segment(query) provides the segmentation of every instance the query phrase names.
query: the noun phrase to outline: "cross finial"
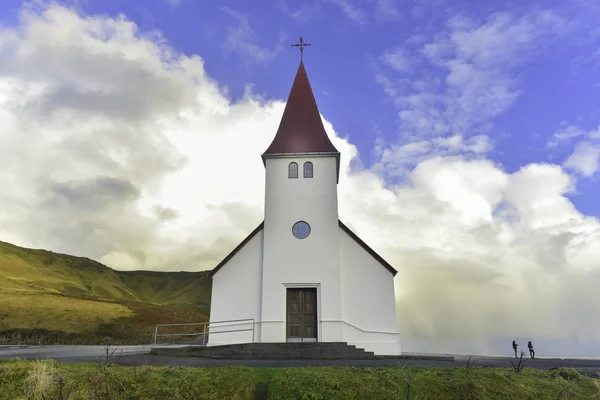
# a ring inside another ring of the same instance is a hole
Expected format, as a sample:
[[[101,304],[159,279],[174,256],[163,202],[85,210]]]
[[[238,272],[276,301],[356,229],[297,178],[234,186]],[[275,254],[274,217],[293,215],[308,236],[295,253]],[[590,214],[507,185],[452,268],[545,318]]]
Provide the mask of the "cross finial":
[[[310,43],[305,43],[302,36],[301,36],[298,43],[290,45],[293,47],[298,47],[300,48],[301,58],[301,62],[304,49],[304,47],[308,46],[312,46],[312,44]]]

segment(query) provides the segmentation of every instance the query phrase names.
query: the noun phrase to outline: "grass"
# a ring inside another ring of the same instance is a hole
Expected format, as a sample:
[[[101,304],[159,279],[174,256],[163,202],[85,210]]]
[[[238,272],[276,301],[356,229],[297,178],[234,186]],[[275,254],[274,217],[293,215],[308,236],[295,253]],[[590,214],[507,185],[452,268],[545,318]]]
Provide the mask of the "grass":
[[[78,305],[85,301],[102,305],[123,307],[129,310],[129,315],[114,319],[82,326],[77,331],[69,331],[57,328],[66,326],[64,321],[69,319],[69,312],[61,313],[64,309],[57,311],[57,318],[53,321],[44,318],[46,328],[33,327],[19,328],[8,328],[0,331],[0,344],[42,344],[46,345],[55,344],[103,344],[108,341],[113,344],[147,344],[152,342],[155,325],[164,323],[171,324],[195,322],[202,322],[208,320],[204,314],[179,308],[153,305],[147,303],[120,301],[94,301],[82,299],[64,299]],[[78,316],[85,319],[90,314],[84,310]]]
[[[103,364],[61,364],[51,360],[29,361],[15,359],[0,362],[0,399],[234,399],[411,399],[415,400],[436,399],[527,400],[562,399],[600,399],[600,381],[580,375],[573,369],[560,369],[549,371],[526,369],[518,374],[508,369],[480,368],[476,367],[447,369],[392,367],[379,368],[323,367],[270,369],[266,368],[232,367],[199,368],[142,366],[128,367],[115,365],[109,360]]]
[[[3,313],[0,317],[0,330],[29,328],[52,329],[61,330],[65,332],[81,332],[88,329],[97,329],[102,323],[110,323],[120,318],[132,317],[133,313],[131,309],[121,304],[81,299],[75,301],[71,298],[45,293],[0,293],[0,309]]]
[[[99,344],[109,336],[115,344],[150,343],[155,325],[162,323],[185,323],[207,321],[211,291],[211,282],[207,271],[187,272],[116,271],[93,260],[42,250],[27,249],[0,241],[0,344]]]

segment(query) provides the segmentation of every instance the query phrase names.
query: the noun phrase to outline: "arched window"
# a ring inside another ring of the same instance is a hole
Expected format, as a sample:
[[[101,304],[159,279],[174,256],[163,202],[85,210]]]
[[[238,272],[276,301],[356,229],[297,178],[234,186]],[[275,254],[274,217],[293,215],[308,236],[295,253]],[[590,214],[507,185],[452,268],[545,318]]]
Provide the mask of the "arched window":
[[[312,162],[306,162],[304,163],[303,176],[305,178],[313,178],[313,166]]]
[[[294,162],[293,162],[289,164],[288,171],[288,178],[298,178],[298,164]]]

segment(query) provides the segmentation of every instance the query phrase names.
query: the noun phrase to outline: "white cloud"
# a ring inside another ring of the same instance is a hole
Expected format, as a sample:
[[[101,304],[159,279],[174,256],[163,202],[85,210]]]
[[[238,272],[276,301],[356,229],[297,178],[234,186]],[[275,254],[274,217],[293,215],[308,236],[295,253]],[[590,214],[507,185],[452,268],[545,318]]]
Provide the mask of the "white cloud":
[[[594,143],[586,141],[582,141],[576,145],[573,153],[565,160],[564,165],[565,167],[576,171],[586,177],[592,177],[600,168],[600,143]]]
[[[250,25],[248,17],[235,10],[228,7],[222,7],[222,10],[231,16],[237,21],[237,26],[228,26],[228,33],[224,45],[226,50],[238,52],[246,62],[254,64],[255,63],[260,64],[265,63],[275,58],[278,52],[282,51],[282,43],[286,38],[285,33],[280,33],[278,42],[273,49],[262,47],[257,44],[257,35]]]
[[[414,58],[410,56],[404,48],[400,47],[395,49],[392,51],[385,52],[380,56],[380,60],[385,64],[392,68],[398,72],[405,72],[409,71],[414,64]]]
[[[420,19],[431,15],[431,10],[437,10],[442,9],[447,4],[447,0],[412,0],[411,4],[410,12],[413,18]],[[405,7],[409,8],[409,5],[405,5]]]
[[[174,8],[176,8],[180,6],[183,2],[183,0],[164,0],[168,5]]]
[[[507,177],[488,161],[481,160],[468,163],[459,158],[443,158],[439,157],[421,162],[411,173],[412,182],[418,187],[425,189],[428,193],[438,200],[451,206],[457,213],[457,219],[466,224],[481,220],[492,221],[492,212],[502,198],[502,191]]]
[[[572,219],[579,219],[580,215],[573,205],[564,195],[572,191],[574,183],[569,176],[557,165],[532,164],[522,168],[513,175],[506,198],[507,203],[514,208],[520,218],[519,223],[526,229],[533,229],[546,228],[550,226],[557,226],[566,223]]]
[[[460,156],[424,160],[411,172],[409,183],[384,189],[384,183],[372,173],[365,172],[348,177],[343,186],[340,205],[341,218],[348,219],[363,238],[400,269],[396,283],[401,330],[414,350],[448,351],[504,353],[512,338],[531,338],[549,353],[596,354],[599,346],[598,327],[589,325],[587,313],[592,312],[599,296],[590,282],[599,283],[599,268],[593,257],[599,257],[600,224],[597,219],[582,216],[565,196],[574,182],[557,165],[532,164],[513,174],[508,174],[487,160],[464,161]],[[573,336],[589,345],[573,345],[570,341]],[[565,318],[577,327],[566,327]]]
[[[490,139],[484,135],[473,136],[466,141],[459,135],[443,138],[436,138],[432,141],[441,147],[445,147],[451,152],[463,153],[472,152],[478,154],[483,154],[490,150]]]
[[[566,159],[563,164],[564,167],[577,173],[585,177],[592,177],[600,168],[600,126],[594,129],[587,131],[575,125],[570,125],[563,121],[558,132],[555,133],[547,145],[548,148],[553,148],[570,145],[576,139],[580,139],[575,144],[572,152]]]
[[[475,158],[482,158],[491,148],[491,144],[490,140],[487,136],[483,135],[474,136],[466,140],[460,135],[445,137],[438,137],[427,140],[423,140],[399,145],[392,145],[388,147],[382,146],[376,153],[377,161],[371,168],[372,171],[390,177],[404,177],[417,165],[422,162],[438,156],[453,156],[460,155],[464,157]]]
[[[428,87],[435,95],[434,100],[425,105],[429,107],[436,107],[436,102],[441,103],[439,108],[444,112],[438,119],[448,126],[448,130],[463,133],[489,121],[512,105],[520,93],[516,79],[515,68],[529,59],[544,36],[553,33],[553,26],[547,26],[529,16],[515,17],[507,13],[493,14],[484,24],[477,25],[474,21],[456,17],[449,21],[449,30],[442,36],[423,49],[427,61],[440,67],[446,79],[438,84],[428,83]],[[404,122],[411,124],[411,120],[407,118]]]
[[[507,12],[499,12],[481,20],[471,19],[459,13],[448,19],[443,31],[422,35],[412,36],[414,40],[403,41],[392,49],[383,53],[379,58],[380,64],[375,66],[376,80],[398,110],[398,131],[401,135],[397,149],[402,149],[402,145],[430,141],[430,153],[423,153],[416,161],[441,154],[448,154],[453,142],[459,140],[452,154],[475,154],[482,155],[491,149],[492,142],[489,138],[494,127],[494,119],[510,108],[520,96],[520,68],[533,58],[544,45],[565,31],[565,21],[553,12],[547,11],[540,13],[526,13],[518,15]],[[386,167],[387,176],[402,175],[416,164],[406,159],[396,171],[391,164]],[[450,148],[441,152],[439,146],[445,142]],[[387,158],[403,159],[401,154]],[[381,171],[381,165],[376,165],[377,171]],[[472,143],[468,147],[461,142]]]
[[[321,10],[319,4],[316,2],[303,2],[299,8],[290,8],[290,4],[296,5],[296,3],[284,0],[277,0],[276,5],[278,9],[298,23],[302,23],[310,21],[315,15],[319,14]]]
[[[117,268],[195,270],[212,268],[262,220],[264,168],[259,156],[271,141],[284,108],[283,102],[258,99],[250,90],[244,98],[233,104],[206,73],[200,56],[187,57],[143,34],[127,18],[84,17],[54,4],[41,14],[26,12],[18,28],[0,30],[3,63],[0,67],[0,168],[0,238],[21,245],[91,257]],[[415,168],[403,166],[407,179],[401,184],[390,185],[369,170],[351,170],[349,165],[359,159],[356,147],[336,135],[330,123],[324,123],[342,157],[340,185],[340,217],[400,271],[396,280],[400,325],[405,351],[452,351],[506,352],[512,338],[533,338],[543,353],[598,352],[600,320],[588,317],[596,314],[599,295],[600,222],[577,211],[566,197],[575,183],[558,165],[532,164],[511,175],[483,157],[489,145],[485,136],[441,135],[398,146],[388,153],[381,143],[380,154],[401,165],[400,154],[414,160]]]
[[[357,24],[363,26],[367,24],[368,22],[366,14],[362,9],[355,5],[352,0],[326,0],[329,2],[334,4],[339,7],[342,12],[348,19]]]
[[[401,13],[398,7],[398,3],[394,0],[376,0],[375,11],[375,15],[376,19],[380,22],[396,21],[401,18]]]
[[[561,128],[558,132],[554,133],[551,139],[547,144],[548,148],[555,147],[569,141],[574,138],[579,137],[585,134],[585,131],[576,126],[572,125],[567,125],[564,121],[561,124]]]

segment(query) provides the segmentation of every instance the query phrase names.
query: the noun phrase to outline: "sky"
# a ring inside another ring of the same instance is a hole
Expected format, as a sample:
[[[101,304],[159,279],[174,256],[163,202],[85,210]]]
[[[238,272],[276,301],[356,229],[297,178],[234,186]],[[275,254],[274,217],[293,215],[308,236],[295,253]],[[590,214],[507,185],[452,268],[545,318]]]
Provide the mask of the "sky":
[[[600,201],[600,27],[600,4],[587,0],[527,2],[424,0],[205,1],[199,0],[71,0],[59,2],[3,0],[0,4],[0,240],[24,246],[88,257],[120,270],[202,270],[211,269],[263,220],[265,170],[260,157],[276,132],[299,61],[299,50],[290,46],[302,36],[313,45],[304,51],[304,61],[327,132],[342,155],[339,195],[340,218],[399,271],[395,279],[399,325],[404,351],[510,354],[513,338],[522,346],[533,339],[538,354],[600,354]]]

